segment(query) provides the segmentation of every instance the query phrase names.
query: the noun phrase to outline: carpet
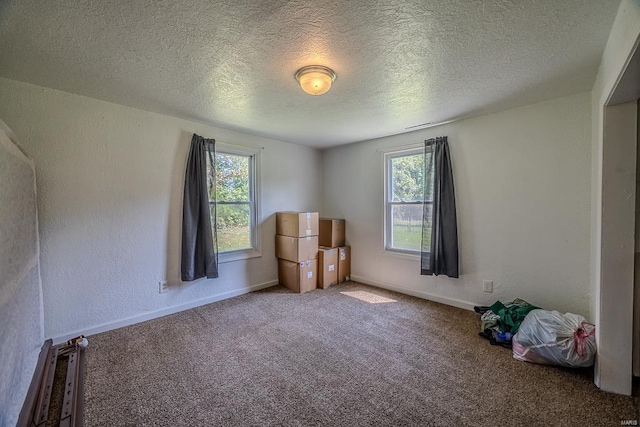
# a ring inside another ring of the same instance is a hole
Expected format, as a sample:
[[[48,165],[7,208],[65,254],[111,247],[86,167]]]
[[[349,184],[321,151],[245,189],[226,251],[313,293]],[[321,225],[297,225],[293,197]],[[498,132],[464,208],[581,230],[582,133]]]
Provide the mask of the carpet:
[[[298,295],[278,286],[90,337],[86,353],[85,426],[320,426],[452,425],[473,426],[505,425],[516,426],[575,426],[620,425],[623,420],[640,420],[636,399],[602,392],[594,385],[592,369],[575,370],[515,361],[509,349],[491,345],[478,335],[480,316],[472,312],[352,282],[328,288]]]

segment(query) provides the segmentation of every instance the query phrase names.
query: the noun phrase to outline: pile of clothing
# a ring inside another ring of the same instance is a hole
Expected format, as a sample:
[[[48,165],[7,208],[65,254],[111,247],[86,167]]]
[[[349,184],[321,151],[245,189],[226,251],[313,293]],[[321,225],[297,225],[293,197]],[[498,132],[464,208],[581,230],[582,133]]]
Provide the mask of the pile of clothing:
[[[481,327],[480,336],[488,339],[491,345],[500,345],[508,348],[512,348],[512,337],[517,333],[520,326],[529,312],[539,308],[517,297],[514,301],[504,304],[498,300],[491,306],[477,306],[473,309],[481,315]]]

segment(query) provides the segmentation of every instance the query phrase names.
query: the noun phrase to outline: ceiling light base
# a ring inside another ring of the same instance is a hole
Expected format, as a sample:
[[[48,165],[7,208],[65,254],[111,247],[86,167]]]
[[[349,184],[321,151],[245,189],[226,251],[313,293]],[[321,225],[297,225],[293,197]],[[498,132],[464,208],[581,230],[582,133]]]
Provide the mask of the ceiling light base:
[[[298,70],[295,75],[296,80],[298,81],[303,91],[312,95],[321,95],[329,91],[333,82],[337,77],[335,72],[328,67],[316,65],[304,67]]]

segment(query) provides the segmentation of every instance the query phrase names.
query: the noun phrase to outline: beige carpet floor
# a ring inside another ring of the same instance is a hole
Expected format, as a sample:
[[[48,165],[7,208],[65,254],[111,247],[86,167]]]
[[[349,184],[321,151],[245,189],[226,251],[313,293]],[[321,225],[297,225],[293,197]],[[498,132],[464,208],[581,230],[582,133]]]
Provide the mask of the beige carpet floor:
[[[298,294],[276,287],[90,337],[86,357],[85,426],[316,426],[452,425],[459,426],[619,426],[623,420],[640,420],[636,399],[602,392],[593,385],[591,369],[573,370],[515,361],[508,349],[492,346],[478,335],[479,315],[467,311],[351,282],[327,289]]]

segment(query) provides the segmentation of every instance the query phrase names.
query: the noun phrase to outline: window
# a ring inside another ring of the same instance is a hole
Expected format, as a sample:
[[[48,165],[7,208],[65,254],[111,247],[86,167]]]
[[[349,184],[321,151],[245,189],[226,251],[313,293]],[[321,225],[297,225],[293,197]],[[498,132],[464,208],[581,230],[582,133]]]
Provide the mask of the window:
[[[207,159],[207,175],[209,179],[209,195],[210,205],[215,207],[217,230],[217,242],[221,262],[251,257],[260,255],[258,248],[257,217],[258,219],[256,171],[258,151],[236,147],[221,143],[216,143],[215,164],[215,176],[212,175],[210,159]],[[212,179],[215,179],[215,187],[213,184]]]
[[[425,183],[424,170],[424,147],[418,147],[411,149],[391,152],[387,152],[384,157],[385,161],[385,219],[384,224],[385,250],[394,252],[419,255],[421,249],[423,209],[426,202],[429,209],[432,205],[432,187],[427,192],[428,201],[424,201],[424,187]],[[427,235],[426,247],[430,246],[430,235]],[[432,183],[433,179],[429,176],[428,183]],[[430,211],[427,218],[431,218]],[[430,151],[425,155],[430,156]]]

